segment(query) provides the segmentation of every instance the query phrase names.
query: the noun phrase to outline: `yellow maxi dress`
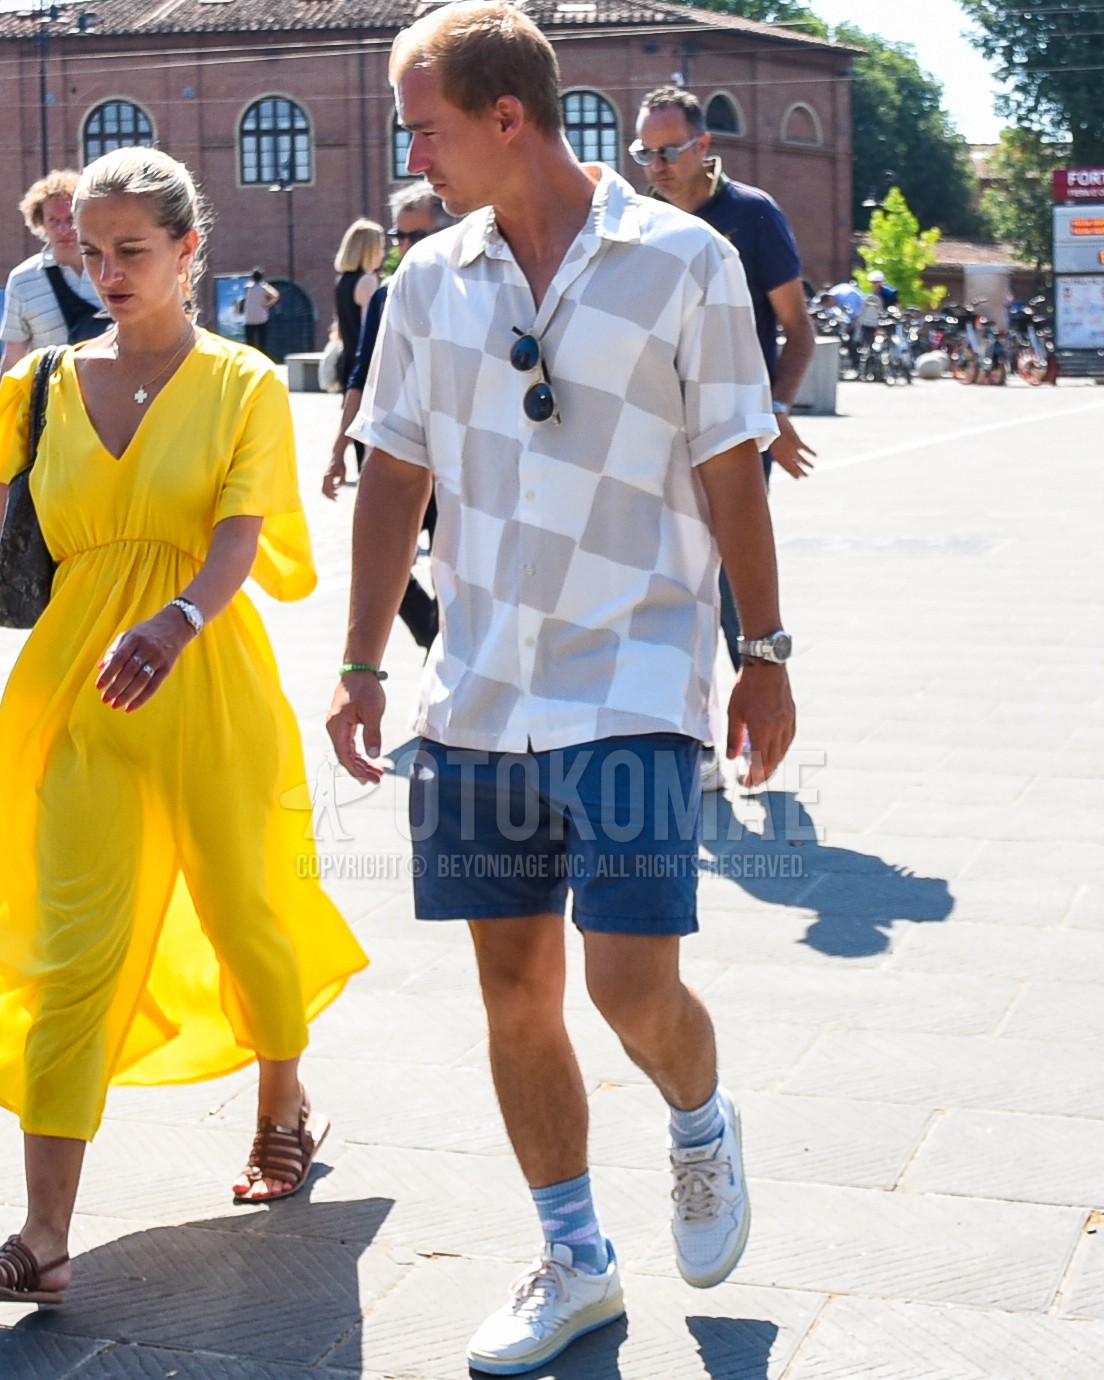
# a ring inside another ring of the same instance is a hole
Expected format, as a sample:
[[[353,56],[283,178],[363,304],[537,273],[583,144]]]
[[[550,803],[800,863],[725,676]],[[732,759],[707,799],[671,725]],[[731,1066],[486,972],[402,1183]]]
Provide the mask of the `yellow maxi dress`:
[[[91,1140],[100,1121],[109,1083],[162,1084],[214,1078],[262,1057],[295,1058],[307,1045],[307,1024],[368,961],[344,921],[312,876],[313,843],[304,836],[303,815],[280,804],[307,781],[300,740],[260,618],[243,591],[185,650],[152,701],[132,714],[107,708],[94,687],[98,663],[114,637],[158,611],[191,581],[204,559],[215,523],[236,514],[265,518],[253,578],[279,600],[309,595],[316,579],[298,490],[289,403],[285,387],[261,354],[206,333],[149,405],[132,442],[118,459],[105,449],[87,416],[70,351],[51,382],[46,428],[31,483],[47,544],[59,563],[50,604],[23,647],[0,706],[0,1104],[17,1113],[26,1132]],[[31,380],[38,354],[31,354],[0,380],[0,482],[24,468]]]

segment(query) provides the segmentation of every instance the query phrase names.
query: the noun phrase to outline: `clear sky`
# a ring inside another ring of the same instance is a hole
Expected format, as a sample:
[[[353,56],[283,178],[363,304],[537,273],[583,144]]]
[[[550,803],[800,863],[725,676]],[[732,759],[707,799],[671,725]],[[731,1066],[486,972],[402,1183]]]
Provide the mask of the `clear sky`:
[[[956,0],[852,0],[808,0],[810,9],[831,25],[848,22],[869,33],[914,46],[919,65],[944,85],[944,105],[960,131],[970,143],[995,143],[1005,122],[993,114],[992,101],[999,88],[987,60],[963,36],[972,27]]]

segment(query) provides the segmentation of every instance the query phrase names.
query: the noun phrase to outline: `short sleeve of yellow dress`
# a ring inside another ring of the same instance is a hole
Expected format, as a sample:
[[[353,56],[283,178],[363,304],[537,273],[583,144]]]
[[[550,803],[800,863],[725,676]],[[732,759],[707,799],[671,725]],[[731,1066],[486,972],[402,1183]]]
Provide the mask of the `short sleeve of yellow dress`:
[[[46,541],[59,564],[50,605],[26,641],[0,701],[0,796],[8,810],[0,854],[0,1099],[32,1133],[90,1139],[99,1124],[109,1083],[171,1084],[215,1077],[262,1057],[292,1059],[307,1044],[307,1024],[368,960],[320,885],[303,812],[286,806],[309,794],[299,732],[259,616],[244,591],[189,645],[153,700],[133,715],[107,709],[93,688],[98,664],[111,639],[164,606],[199,570],[217,522],[243,513],[265,519],[253,576],[275,598],[302,599],[316,583],[308,533],[299,497],[289,403],[285,387],[262,356],[213,335],[204,334],[145,412],[131,444],[120,457],[105,449],[84,408],[71,352],[51,380],[47,424],[31,484]],[[0,479],[21,469],[34,355],[0,379]]]

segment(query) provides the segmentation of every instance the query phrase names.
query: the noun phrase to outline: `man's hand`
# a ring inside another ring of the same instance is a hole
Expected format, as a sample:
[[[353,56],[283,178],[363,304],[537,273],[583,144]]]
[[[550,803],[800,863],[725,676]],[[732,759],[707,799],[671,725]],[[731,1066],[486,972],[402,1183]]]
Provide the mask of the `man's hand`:
[[[367,758],[379,758],[381,735],[380,729],[387,698],[378,679],[372,672],[353,672],[342,677],[334,695],[327,717],[326,726],[339,762],[362,785],[379,783],[384,770]],[[358,727],[362,730],[365,757],[358,752],[356,740]]]
[[[780,435],[772,444],[770,453],[773,461],[779,465],[795,479],[800,479],[812,472],[816,452],[800,438],[788,416],[777,414],[775,419],[779,427]]]
[[[763,785],[780,764],[794,737],[796,725],[796,714],[785,667],[748,659],[744,661],[729,701],[727,756],[730,761],[737,758],[746,731],[751,743],[750,769],[740,784],[745,788]]]

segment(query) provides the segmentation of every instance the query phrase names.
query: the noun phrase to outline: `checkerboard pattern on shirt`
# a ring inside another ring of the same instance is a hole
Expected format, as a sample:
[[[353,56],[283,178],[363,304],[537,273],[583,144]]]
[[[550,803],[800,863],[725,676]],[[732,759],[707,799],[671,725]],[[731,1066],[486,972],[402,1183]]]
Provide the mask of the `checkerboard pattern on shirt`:
[[[3,320],[0,326],[0,338],[5,342],[26,343],[28,350],[66,344],[68,337],[68,328],[51,284],[44,271],[46,267],[58,266],[50,246],[46,247],[18,265],[10,273],[5,291]],[[99,308],[101,303],[86,273],[78,274],[66,265],[60,265],[69,288]]]
[[[499,751],[547,750],[612,736],[672,731],[707,740],[707,700],[716,646],[718,557],[694,466],[748,439],[765,448],[777,433],[743,269],[733,249],[699,220],[642,196],[607,168],[592,168],[596,186],[591,215],[565,257],[539,309],[489,209],[413,247],[394,278],[362,411],[348,433],[405,461],[432,469],[438,506],[432,569],[442,610],[442,635],[427,664],[417,730],[450,746]],[[538,376],[517,372],[508,361],[516,327],[539,337],[562,422],[531,423],[522,411],[523,394]]]

